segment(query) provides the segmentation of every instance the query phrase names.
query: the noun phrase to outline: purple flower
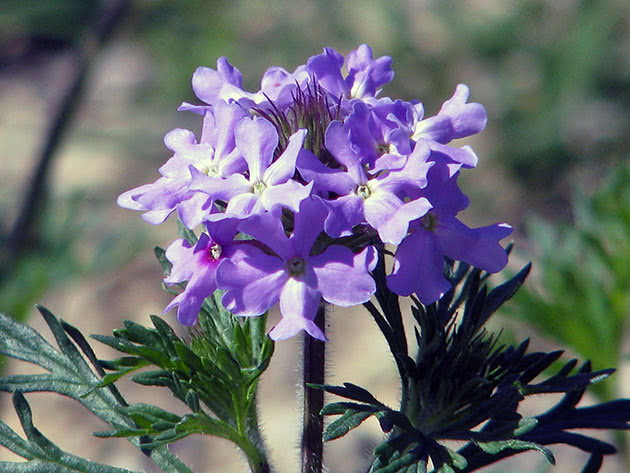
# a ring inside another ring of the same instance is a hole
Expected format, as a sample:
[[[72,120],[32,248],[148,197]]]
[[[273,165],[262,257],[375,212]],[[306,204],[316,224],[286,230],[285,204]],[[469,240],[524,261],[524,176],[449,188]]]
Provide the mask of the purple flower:
[[[421,104],[416,106],[417,121],[413,131],[412,140],[426,140],[433,152],[441,155],[455,162],[470,168],[476,166],[478,158],[472,149],[468,145],[460,148],[445,145],[454,139],[466,137],[481,132],[487,123],[487,117],[484,107],[477,103],[466,103],[469,96],[469,90],[467,86],[459,83],[451,99],[445,102],[437,115],[423,120],[423,109]]]
[[[159,170],[162,177],[152,184],[144,185],[126,192],[119,197],[118,204],[122,207],[146,212],[142,217],[151,224],[163,223],[173,211],[177,210],[180,220],[189,228],[193,228],[200,224],[212,208],[214,196],[210,194],[199,192],[189,186],[194,172],[218,178],[223,178],[243,170],[245,162],[235,148],[234,131],[237,123],[244,118],[245,114],[237,105],[230,105],[220,99],[212,111],[205,113],[201,138],[198,143],[192,132],[182,129],[176,129],[168,133],[164,139],[165,145],[174,152],[174,156],[165,163]]]
[[[283,109],[290,105],[295,95],[295,91],[298,87],[303,88],[309,83],[310,79],[308,72],[305,65],[300,65],[292,74],[282,68],[274,66],[268,69],[264,74],[261,80],[261,88],[257,95],[257,100],[260,105],[265,105],[266,100],[271,100],[276,108]]]
[[[173,242],[166,250],[166,257],[172,264],[170,275],[163,281],[168,284],[174,284],[188,281],[185,290],[173,299],[162,312],[165,313],[178,306],[177,315],[178,321],[184,325],[192,325],[196,322],[198,314],[204,299],[212,294],[217,289],[216,276],[217,269],[224,261],[237,255],[239,251],[238,243],[233,241],[239,221],[227,219],[207,227],[208,233],[202,233],[196,245],[192,247],[186,240],[180,239]]]
[[[456,184],[460,169],[475,167],[478,158],[469,146],[453,146],[451,141],[478,133],[485,127],[487,116],[482,104],[468,103],[469,89],[461,83],[434,117],[425,118],[420,102],[377,98],[383,86],[393,78],[391,57],[374,58],[369,46],[363,44],[345,57],[328,47],[291,72],[279,67],[270,67],[264,74],[258,92],[243,91],[241,73],[224,57],[218,59],[216,69],[200,66],[193,75],[193,89],[202,105],[181,104],[180,108],[204,116],[199,141],[189,130],[175,129],[165,136],[165,144],[174,154],[160,169],[158,181],[125,192],[117,199],[120,206],[142,211],[144,220],[158,225],[174,212],[190,230],[205,222],[207,230],[194,247],[179,239],[167,249],[167,257],[174,265],[165,283],[189,283],[165,310],[177,307],[180,322],[193,324],[203,300],[218,288],[226,291],[222,299],[228,310],[240,315],[259,315],[278,302],[283,319],[270,333],[274,339],[289,338],[302,330],[319,339],[326,337],[313,321],[321,301],[346,306],[366,302],[376,289],[370,273],[376,262],[376,252],[369,239],[396,246],[392,271],[387,277],[388,288],[401,296],[416,293],[424,304],[434,302],[451,287],[442,273],[445,257],[466,262],[493,273],[504,267],[508,256],[498,242],[512,231],[510,225],[498,224],[472,229],[456,218],[469,202]],[[248,234],[252,239],[232,242],[237,231]]]
[[[256,94],[242,90],[242,76],[239,70],[230,64],[226,57],[222,57],[217,60],[217,70],[206,67],[199,67],[193,75],[192,83],[194,91],[197,97],[208,105],[195,105],[183,102],[179,109],[202,114],[221,100],[231,103],[237,103],[245,109],[254,107],[263,108],[270,107],[269,100],[273,101],[275,107],[284,108],[290,104],[296,87],[304,87],[310,79],[305,65],[299,66],[292,74],[280,67],[275,66],[268,69],[263,76],[261,82],[261,88]]]
[[[410,224],[410,234],[401,242],[396,251],[393,270],[387,278],[387,285],[395,293],[405,296],[415,293],[423,304],[429,304],[434,302],[450,289],[450,285],[443,275],[444,256],[467,263],[492,273],[500,271],[507,263],[507,252],[500,246],[499,241],[512,233],[512,227],[504,223],[472,229],[468,227],[454,216],[468,205],[468,200],[457,187],[457,175],[450,177],[450,172],[446,166],[437,165],[431,169],[428,176],[429,184],[422,192],[433,205],[432,209],[423,217]]]
[[[197,195],[188,188],[190,176],[185,167],[185,174],[171,168],[168,161],[164,167],[159,169],[162,175],[156,182],[138,187],[125,192],[118,197],[117,203],[121,207],[145,212],[142,217],[147,222],[153,224],[159,224],[164,222],[172,212],[182,205],[182,216],[188,220],[187,206],[208,210],[212,204],[207,195]],[[212,146],[198,144],[193,134],[187,130],[177,129],[168,133],[164,140],[167,147],[176,153],[171,160],[193,162],[199,158],[203,159],[212,154]]]
[[[424,187],[426,183],[426,173],[432,164],[425,161],[429,154],[429,148],[422,143],[417,144],[412,153],[407,157],[405,166],[399,170],[382,172],[376,177],[370,179],[360,158],[354,150],[349,139],[349,131],[340,121],[332,121],[326,132],[325,139],[327,149],[347,171],[322,172],[321,166],[311,158],[302,159],[300,171],[305,180],[315,180],[318,191],[330,191],[340,196],[332,200],[323,200],[328,212],[324,227],[327,234],[333,237],[350,235],[354,226],[367,223],[377,230],[383,242],[397,244],[405,237],[409,222],[425,214],[431,206],[427,200],[423,198],[405,202],[402,190],[407,187]]]
[[[253,95],[242,90],[242,74],[238,69],[231,65],[226,57],[220,57],[217,61],[217,70],[206,67],[199,67],[193,75],[192,84],[193,90],[198,98],[209,105],[214,105],[218,100],[231,101],[237,101],[242,98],[246,98],[253,99]]]
[[[273,162],[274,152],[278,144],[278,134],[273,125],[264,118],[242,119],[234,131],[236,148],[246,161],[248,174],[233,174],[224,179],[210,178],[194,169],[190,169],[193,176],[192,189],[204,192],[214,198],[228,202],[224,216],[232,216],[240,218],[271,210],[277,205],[283,205],[295,211],[299,209],[299,203],[310,195],[312,185],[303,186],[292,179],[295,172],[296,161],[302,148],[306,130],[300,130],[291,136],[286,148],[280,156]],[[213,219],[224,218],[219,213]]]
[[[360,254],[353,254],[349,248],[336,245],[330,246],[320,254],[311,255],[312,246],[323,227],[326,211],[320,202],[310,199],[302,201],[299,212],[295,214],[294,228],[291,236],[287,237],[280,219],[281,212],[272,212],[252,217],[241,223],[239,229],[267,246],[270,252],[252,246],[249,254],[235,262],[227,261],[220,266],[217,277],[219,288],[224,290],[223,303],[226,308],[237,315],[260,315],[279,302],[282,319],[269,334],[275,340],[290,338],[303,330],[315,338],[326,340],[325,335],[313,321],[322,298],[327,302],[341,306],[350,306],[366,302],[376,290],[375,283],[369,273],[376,265],[376,254],[372,247],[365,248]]]
[[[399,100],[393,101],[387,98],[383,98],[369,105],[359,101],[353,102],[353,110],[343,123],[350,129],[350,139],[354,148],[363,162],[369,166],[370,171],[375,172],[384,169],[400,168],[406,161],[406,155],[410,154],[412,150],[410,136],[414,113],[413,105]],[[379,159],[381,164],[376,164]]]
[[[344,64],[344,57],[332,48],[324,48],[323,53],[310,58],[307,63],[307,69],[313,75],[320,85],[336,99],[341,97],[345,99],[361,99],[375,97],[378,93],[381,86],[391,81],[394,75],[391,66],[391,58],[386,56],[373,60],[370,47],[364,44],[348,54],[347,61],[348,76],[344,78],[342,74],[342,68]]]

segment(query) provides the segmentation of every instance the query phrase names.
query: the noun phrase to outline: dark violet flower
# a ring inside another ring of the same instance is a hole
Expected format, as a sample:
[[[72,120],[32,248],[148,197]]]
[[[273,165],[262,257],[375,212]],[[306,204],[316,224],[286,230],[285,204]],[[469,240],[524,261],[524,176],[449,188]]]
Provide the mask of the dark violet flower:
[[[272,212],[252,217],[242,222],[239,229],[267,246],[273,253],[267,252],[252,246],[248,255],[234,261],[227,261],[220,266],[217,277],[219,289],[225,290],[223,301],[225,308],[238,315],[254,316],[262,314],[278,302],[282,319],[269,334],[275,340],[290,338],[303,330],[315,338],[326,340],[325,335],[313,321],[322,298],[329,303],[341,306],[350,306],[366,302],[377,289],[370,273],[376,263],[376,253],[372,247],[368,247],[358,254],[345,247],[337,245],[330,246],[321,254],[311,255],[312,246],[323,227],[326,211],[322,204],[315,200],[309,199],[302,202],[299,212],[295,214],[294,228],[291,236],[287,237],[280,219],[281,212]]]
[[[412,152],[410,136],[410,132],[413,125],[414,109],[412,104],[399,100],[393,101],[388,98],[383,98],[369,105],[359,101],[353,103],[352,112],[344,122],[350,131],[350,141],[363,162],[369,166],[370,171],[397,168],[393,163],[397,159],[399,169],[406,161],[406,156]],[[386,156],[380,165],[375,164],[381,156]]]
[[[435,303],[451,286],[443,275],[444,257],[465,262],[492,273],[497,272],[504,268],[508,259],[506,251],[500,246],[499,241],[512,233],[512,227],[504,223],[471,229],[456,218],[456,214],[468,206],[468,200],[457,186],[457,174],[450,178],[450,171],[445,165],[435,165],[428,174],[429,185],[421,191],[433,206],[426,215],[410,224],[410,234],[401,242],[396,251],[392,273],[387,278],[387,285],[395,293],[405,296],[415,293],[423,304]]]
[[[391,66],[392,58],[384,56],[374,60],[370,47],[364,44],[347,55],[347,67],[348,73],[346,77],[341,74],[344,63],[344,57],[332,48],[324,48],[323,53],[310,58],[307,63],[307,69],[324,89],[335,99],[343,98],[347,100],[354,99],[374,98],[380,91],[379,87],[391,81],[394,75]]]
[[[196,322],[199,311],[205,298],[209,296],[217,289],[216,276],[217,269],[222,262],[237,255],[239,251],[239,244],[233,240],[237,230],[238,221],[233,219],[226,219],[207,227],[208,233],[202,233],[196,245],[192,246],[183,239],[176,240],[166,249],[166,257],[172,264],[170,275],[163,280],[167,284],[174,284],[188,281],[185,290],[173,299],[162,312],[166,313],[177,306],[177,318],[180,323],[187,326],[192,325]]]

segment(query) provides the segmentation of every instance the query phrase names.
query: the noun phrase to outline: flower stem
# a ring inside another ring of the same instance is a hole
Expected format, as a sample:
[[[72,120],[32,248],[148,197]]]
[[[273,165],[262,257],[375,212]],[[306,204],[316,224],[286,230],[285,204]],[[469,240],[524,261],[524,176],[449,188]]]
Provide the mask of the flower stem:
[[[323,456],[323,417],[320,413],[324,406],[324,390],[309,388],[306,384],[324,384],[325,354],[325,343],[312,337],[305,333],[304,338],[303,361],[303,384],[304,394],[303,427],[301,447],[302,473],[321,473]],[[314,321],[321,330],[325,331],[325,306],[321,303]]]

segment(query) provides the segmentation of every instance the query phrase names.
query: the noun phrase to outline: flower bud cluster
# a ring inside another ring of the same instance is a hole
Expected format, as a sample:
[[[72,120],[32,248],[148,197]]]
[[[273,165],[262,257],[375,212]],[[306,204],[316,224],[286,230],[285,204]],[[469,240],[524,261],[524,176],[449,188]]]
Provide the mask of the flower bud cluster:
[[[451,145],[452,140],[479,133],[486,124],[486,111],[479,103],[467,103],[469,90],[461,83],[435,116],[425,118],[422,104],[380,96],[381,87],[393,79],[390,57],[373,58],[371,49],[363,44],[345,57],[328,47],[291,73],[277,66],[266,70],[258,93],[243,91],[241,73],[224,58],[218,59],[216,70],[202,66],[195,71],[191,85],[202,105],[182,104],[180,108],[204,117],[199,139],[190,131],[178,128],[165,135],[164,143],[174,154],[159,170],[161,177],[155,182],[124,192],[118,199],[119,206],[142,211],[145,221],[159,225],[175,212],[189,230],[203,225],[204,230],[194,247],[181,238],[170,245],[165,254],[173,266],[166,284],[187,282],[186,288],[164,310],[177,309],[178,320],[185,325],[194,325],[203,300],[217,289],[224,291],[223,305],[236,315],[257,316],[278,304],[283,318],[269,333],[273,339],[287,339],[303,330],[319,340],[327,338],[313,321],[322,301],[345,307],[367,302],[377,289],[370,273],[386,252],[381,251],[385,243],[395,247],[387,286],[398,295],[416,294],[425,305],[438,300],[451,286],[443,275],[444,257],[463,261],[493,273],[501,270],[508,258],[499,241],[511,233],[510,225],[500,224],[471,229],[456,218],[470,203],[456,183],[461,169],[475,167],[478,158],[470,147]]]

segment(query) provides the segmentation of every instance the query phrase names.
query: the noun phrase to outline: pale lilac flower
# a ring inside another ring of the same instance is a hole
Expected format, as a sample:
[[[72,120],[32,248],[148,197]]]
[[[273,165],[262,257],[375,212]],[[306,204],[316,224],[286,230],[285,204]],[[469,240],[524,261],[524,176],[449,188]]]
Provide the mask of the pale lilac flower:
[[[125,192],[118,197],[117,203],[121,207],[145,212],[142,219],[152,224],[159,224],[165,221],[171,213],[182,206],[182,216],[192,225],[190,214],[187,207],[198,208],[202,211],[209,211],[213,202],[205,195],[201,194],[197,195],[188,188],[190,177],[187,167],[170,166],[170,160],[159,170],[162,175],[156,182],[138,187]],[[214,152],[211,145],[197,143],[195,136],[189,130],[175,129],[167,134],[164,139],[165,145],[175,153],[171,160],[190,163],[208,158]]]
[[[358,254],[353,254],[350,249],[337,245],[329,246],[321,254],[311,255],[312,246],[323,227],[326,211],[320,202],[309,199],[302,202],[299,212],[295,214],[294,228],[291,236],[287,237],[280,219],[281,212],[272,212],[251,217],[240,224],[239,229],[267,246],[271,252],[252,247],[249,254],[235,262],[227,261],[220,266],[217,277],[219,288],[226,291],[223,297],[223,305],[234,314],[250,316],[260,315],[279,302],[282,319],[269,334],[275,340],[290,338],[303,330],[318,339],[326,340],[325,335],[313,321],[322,298],[329,303],[341,306],[350,306],[366,302],[377,289],[370,273],[376,263],[376,253],[372,247],[368,247]]]
[[[469,146],[457,147],[445,145],[454,139],[470,136],[483,130],[487,121],[486,109],[479,103],[466,103],[469,96],[469,88],[463,84],[459,84],[451,98],[445,102],[436,116],[423,119],[423,109],[421,103],[416,106],[417,121],[413,130],[412,139],[416,141],[426,140],[433,152],[441,155],[468,168],[475,167],[479,158]]]
[[[226,57],[222,57],[217,60],[217,70],[207,67],[198,67],[193,76],[192,83],[194,91],[197,97],[208,105],[196,105],[183,102],[179,109],[202,114],[221,100],[231,103],[237,103],[245,109],[249,109],[253,107],[262,108],[269,108],[271,99],[275,107],[284,108],[291,103],[292,95],[297,87],[303,87],[311,80],[305,65],[299,66],[292,74],[280,67],[275,66],[268,69],[263,76],[261,82],[261,89],[255,93],[248,92],[242,89],[242,76],[239,70],[230,64]]]
[[[292,179],[295,172],[296,162],[306,134],[306,130],[300,130],[292,135],[283,153],[273,162],[274,152],[278,144],[278,135],[274,126],[263,118],[255,117],[251,119],[242,119],[234,131],[236,148],[247,164],[247,174],[233,174],[224,179],[211,178],[192,169],[193,176],[192,189],[206,193],[212,197],[227,202],[225,215],[241,218],[271,210],[278,204],[297,212],[301,201],[310,195],[312,185],[303,185]],[[219,214],[212,216],[217,219],[224,218]]]
[[[151,224],[160,224],[176,209],[180,219],[189,229],[198,226],[212,209],[215,196],[192,189],[190,185],[194,173],[213,176],[216,180],[245,170],[245,162],[235,147],[234,130],[238,122],[245,117],[245,113],[236,105],[219,100],[212,112],[205,112],[201,138],[198,143],[192,131],[181,129],[176,129],[168,133],[164,139],[165,145],[174,152],[174,156],[167,161],[159,170],[162,177],[152,184],[144,185],[126,192],[119,197],[118,204],[122,207],[146,212],[142,217]]]

